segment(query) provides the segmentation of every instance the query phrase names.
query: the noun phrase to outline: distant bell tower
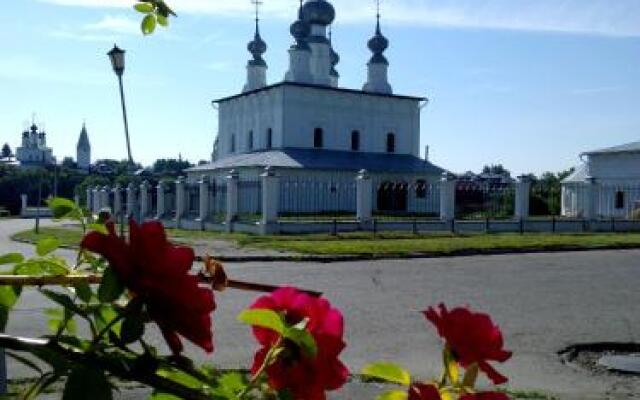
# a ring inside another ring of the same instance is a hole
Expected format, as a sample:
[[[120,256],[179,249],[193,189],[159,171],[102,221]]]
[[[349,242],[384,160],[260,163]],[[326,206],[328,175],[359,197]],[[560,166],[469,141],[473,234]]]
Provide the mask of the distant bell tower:
[[[84,170],[89,170],[91,163],[91,148],[85,123],[84,122],[82,128],[77,145],[77,157],[76,159],[78,168]]]

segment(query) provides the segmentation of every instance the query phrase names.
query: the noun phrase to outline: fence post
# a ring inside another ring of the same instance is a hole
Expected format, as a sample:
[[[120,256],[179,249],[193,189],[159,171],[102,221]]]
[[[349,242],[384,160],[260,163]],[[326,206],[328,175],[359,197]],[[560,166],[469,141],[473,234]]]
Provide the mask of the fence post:
[[[201,228],[203,231],[205,227],[204,225],[206,221],[209,214],[209,183],[206,175],[202,175],[200,180],[198,181],[199,191],[199,213],[198,220],[201,224]]]
[[[279,199],[280,192],[279,179],[271,167],[266,167],[265,172],[261,175],[262,187],[262,233],[265,234],[273,233],[275,225],[277,226],[279,211],[280,200]]]
[[[80,205],[80,197],[77,193],[75,194],[74,195],[74,201],[75,205],[79,207]]]
[[[585,195],[584,219],[588,224],[588,228],[591,229],[591,222],[595,221],[597,217],[599,205],[598,199],[597,182],[594,177],[586,177]]]
[[[92,190],[92,197],[91,195],[92,201],[92,205],[91,212],[95,214],[99,212],[100,208],[100,199],[99,192],[100,188],[96,185]]]
[[[112,190],[114,198],[113,205],[113,214],[116,221],[118,221],[120,217],[122,214],[122,198],[121,194],[122,190],[121,186],[117,183],[116,185]]]
[[[99,210],[100,212],[104,209],[110,208],[109,209],[111,214],[111,206],[109,203],[109,187],[105,186],[100,190],[99,196],[100,194],[100,206]]]
[[[126,190],[127,195],[126,204],[126,213],[129,218],[132,218],[139,222],[136,213],[136,198],[135,187],[133,183],[129,183]]]
[[[180,228],[180,223],[186,209],[185,178],[181,176],[175,181],[176,189],[175,199],[176,211],[175,220],[176,224],[176,228]]]
[[[140,185],[139,201],[140,209],[140,222],[144,222],[144,221],[148,215],[149,211],[149,184],[145,179]]]
[[[530,200],[531,180],[529,176],[522,175],[518,177],[518,181],[516,182],[515,199],[515,219],[525,219],[529,217],[530,207]]]
[[[231,232],[233,229],[232,224],[237,219],[238,213],[238,190],[239,176],[238,171],[232,170],[226,178],[227,182],[227,213],[226,217],[227,231]]]
[[[25,194],[21,194],[21,215],[26,215],[26,213],[28,205],[28,196]]]
[[[166,211],[165,208],[165,184],[163,181],[159,181],[156,190],[156,194],[157,198],[156,199],[157,207],[155,219],[161,220],[164,216]]]
[[[455,220],[456,187],[457,181],[455,175],[445,172],[442,176],[441,182],[440,201],[440,216],[441,220],[446,221]]]
[[[370,225],[372,216],[373,206],[372,185],[372,181],[366,170],[361,170],[356,178],[357,213],[357,218],[361,229],[365,229]]]
[[[8,391],[8,385],[7,366],[5,349],[0,347],[0,395],[6,395]]]

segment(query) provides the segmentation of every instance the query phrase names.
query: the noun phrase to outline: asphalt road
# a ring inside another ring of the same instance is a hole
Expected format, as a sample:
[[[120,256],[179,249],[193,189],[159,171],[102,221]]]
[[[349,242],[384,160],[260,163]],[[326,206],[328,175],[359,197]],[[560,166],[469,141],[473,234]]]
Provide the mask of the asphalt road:
[[[360,262],[325,264],[302,263],[255,264],[227,264],[228,274],[235,278],[273,284],[289,284],[323,291],[328,299],[345,313],[348,345],[342,358],[355,373],[368,361],[393,360],[409,368],[416,377],[428,378],[438,375],[441,344],[434,331],[424,320],[419,311],[443,301],[450,306],[465,304],[490,313],[503,330],[507,348],[514,351],[514,358],[497,368],[510,377],[510,386],[515,389],[551,393],[564,400],[640,399],[640,377],[594,376],[587,372],[562,364],[555,353],[570,344],[601,341],[640,342],[640,250],[485,256],[393,261]],[[250,363],[255,346],[248,329],[235,322],[235,316],[255,298],[254,294],[230,290],[217,296],[218,308],[214,315],[217,352],[210,358],[192,348],[188,351],[199,360],[230,368],[245,367]],[[44,321],[39,310],[47,305],[35,291],[29,291],[23,297],[9,326],[9,332],[24,335],[37,335],[44,332]],[[31,251],[30,246],[8,242],[9,233],[31,226],[32,221],[1,221],[0,226],[0,254],[9,250]],[[335,394],[333,398],[372,398],[355,390]],[[26,372],[21,368],[10,364],[10,375],[18,376]],[[162,343],[157,335],[152,333],[152,341]],[[62,251],[62,255],[71,256],[72,252]]]

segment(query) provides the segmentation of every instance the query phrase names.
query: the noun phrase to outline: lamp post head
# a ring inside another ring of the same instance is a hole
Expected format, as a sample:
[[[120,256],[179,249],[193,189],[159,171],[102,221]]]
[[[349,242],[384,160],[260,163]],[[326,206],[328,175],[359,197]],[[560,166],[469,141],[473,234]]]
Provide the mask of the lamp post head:
[[[125,51],[119,48],[114,44],[114,48],[107,53],[110,59],[113,69],[117,76],[121,76],[124,72],[125,66]]]

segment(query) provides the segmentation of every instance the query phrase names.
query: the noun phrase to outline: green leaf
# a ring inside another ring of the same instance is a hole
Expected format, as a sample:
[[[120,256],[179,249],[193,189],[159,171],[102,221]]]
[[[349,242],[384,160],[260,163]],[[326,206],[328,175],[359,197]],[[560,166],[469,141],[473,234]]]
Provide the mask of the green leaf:
[[[149,35],[153,33],[155,31],[156,25],[157,19],[156,21],[156,16],[152,14],[147,14],[144,18],[141,24],[141,29],[143,34],[145,35]]]
[[[79,366],[72,370],[66,383],[64,391],[62,396],[62,400],[83,400],[87,399],[96,400],[112,400],[112,388],[103,371],[85,366]]]
[[[75,292],[80,299],[84,302],[86,303],[90,303],[93,297],[93,292],[89,284],[85,282],[81,283],[79,283],[75,285]]]
[[[42,257],[47,255],[54,251],[60,247],[60,241],[54,237],[48,237],[38,241],[36,245],[36,253]]]
[[[174,369],[162,368],[157,371],[157,375],[171,380],[191,389],[201,389],[203,386],[203,382],[196,378],[182,371]]]
[[[154,391],[150,397],[149,399],[152,400],[183,400],[178,397],[170,394]]]
[[[161,26],[166,27],[169,25],[169,21],[168,18],[160,14],[157,14],[157,21]]]
[[[96,326],[98,330],[104,330],[110,322],[119,317],[118,313],[114,310],[113,306],[109,305],[101,305],[94,311]],[[121,324],[119,323],[114,325],[112,331],[119,335],[120,331]]]
[[[51,385],[57,381],[61,377],[56,374],[50,372],[40,376],[38,380],[35,382],[22,393],[19,398],[22,400],[31,400],[35,399]]]
[[[137,3],[139,4],[134,5],[134,9],[139,12],[142,13],[150,13],[154,11],[154,7],[152,4],[144,2]]]
[[[65,309],[47,309],[44,314],[50,318],[47,324],[49,329],[53,334],[57,334],[63,325],[65,327],[65,331],[74,336],[77,332],[77,325],[71,313]]]
[[[63,198],[52,198],[47,203],[49,207],[52,212],[55,219],[71,219],[78,220],[82,219],[83,214],[80,208],[71,200]]]
[[[116,275],[112,267],[108,267],[104,272],[102,281],[98,289],[98,299],[103,303],[109,303],[113,302],[117,300],[121,297],[124,292],[124,285],[120,281]]]
[[[106,225],[97,223],[93,224],[89,224],[87,227],[89,230],[104,234],[108,234],[108,231]]]
[[[213,392],[214,395],[221,396],[224,398],[233,399],[237,399],[239,393],[243,392],[246,388],[248,383],[247,382],[245,376],[237,372],[229,372],[231,373],[226,373],[219,377],[217,380],[218,385]]]
[[[247,309],[249,310],[244,310],[238,315],[237,320],[240,322],[253,326],[269,329],[283,336],[286,330],[286,326],[282,316],[273,310],[265,309]]]
[[[121,331],[120,336],[121,341],[125,344],[130,344],[135,342],[140,339],[143,335],[145,329],[144,322],[140,315],[131,314],[125,317],[122,323]]]
[[[88,317],[86,311],[81,308],[77,305],[75,303],[71,297],[65,294],[56,292],[50,290],[44,289],[40,289],[41,293],[54,302],[62,306],[70,311],[74,313],[82,316],[86,319]]]
[[[411,382],[411,377],[409,372],[394,363],[384,362],[379,362],[377,363],[369,364],[364,367],[361,372],[364,375],[393,383],[409,386]]]
[[[307,330],[293,327],[286,329],[283,335],[286,338],[292,341],[300,347],[305,355],[311,358],[315,358],[317,354],[317,345],[314,338]]]
[[[393,391],[388,391],[382,394],[377,397],[377,400],[406,400],[408,397],[408,393],[405,391],[395,390],[391,390]]]
[[[48,257],[41,259],[30,259],[16,265],[13,271],[15,275],[42,276],[63,276],[68,275],[69,269],[64,260],[52,257]]]
[[[22,254],[18,253],[9,253],[1,256],[0,257],[0,265],[15,264],[20,263],[24,261],[24,257]]]
[[[8,321],[9,315],[11,310],[17,302],[21,293],[21,287],[4,286],[0,286],[0,332],[4,332]]]

